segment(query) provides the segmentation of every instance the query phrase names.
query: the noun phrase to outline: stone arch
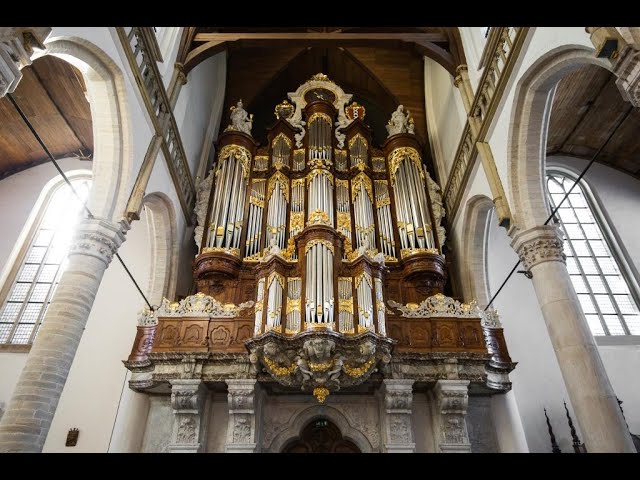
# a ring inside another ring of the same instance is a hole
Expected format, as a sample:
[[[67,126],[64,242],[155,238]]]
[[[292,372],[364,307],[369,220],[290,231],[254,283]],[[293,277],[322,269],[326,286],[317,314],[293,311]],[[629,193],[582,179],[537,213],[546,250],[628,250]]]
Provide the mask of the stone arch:
[[[143,207],[146,207],[147,223],[150,245],[151,268],[148,286],[149,300],[153,305],[160,304],[162,297],[175,298],[177,278],[178,241],[175,209],[170,199],[166,194],[159,192],[147,194],[143,199]]]
[[[508,171],[515,222],[517,229],[524,230],[544,224],[548,214],[548,208],[544,191],[544,164],[546,153],[547,133],[554,89],[559,81],[572,71],[586,64],[593,64],[611,70],[609,63],[605,60],[593,57],[594,48],[578,45],[564,45],[548,52],[536,60],[519,80],[515,92],[511,116],[508,149]]]
[[[265,446],[265,451],[274,453],[278,453],[290,442],[299,436],[302,429],[312,421],[322,418],[326,418],[335,424],[340,430],[344,439],[351,441],[360,449],[362,453],[373,453],[373,447],[365,435],[360,431],[351,426],[346,416],[336,408],[324,405],[314,405],[298,413],[294,419],[290,421],[287,427],[275,436],[270,445]]]
[[[476,300],[481,307],[485,307],[490,299],[486,254],[488,228],[487,223],[492,214],[494,205],[489,197],[482,195],[477,195],[468,200],[464,221],[463,240],[465,261],[461,266],[461,275],[463,291],[466,301]]]
[[[121,70],[107,54],[89,41],[75,37],[54,37],[45,42],[46,50],[37,56],[54,55],[72,64],[82,72],[85,81],[91,112],[94,143],[93,168],[93,185],[88,204],[93,214],[97,217],[117,221],[122,218],[128,195],[127,182],[132,166],[132,139],[124,79]]]

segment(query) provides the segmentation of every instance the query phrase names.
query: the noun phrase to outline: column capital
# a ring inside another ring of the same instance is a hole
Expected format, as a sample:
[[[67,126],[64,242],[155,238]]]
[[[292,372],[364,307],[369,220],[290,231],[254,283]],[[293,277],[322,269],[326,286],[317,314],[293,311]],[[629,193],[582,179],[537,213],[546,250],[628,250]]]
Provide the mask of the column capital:
[[[470,453],[471,449],[465,419],[468,403],[468,386],[470,382],[467,380],[440,380],[436,382],[434,394],[435,394],[437,418],[436,425],[436,441],[442,453]]]
[[[45,49],[44,42],[51,31],[51,27],[4,27],[0,29],[0,98],[6,94],[14,91],[22,77],[20,69],[32,64],[31,58],[34,52],[34,48]]]
[[[126,232],[130,228],[129,223],[125,220],[115,223],[102,219],[94,218],[84,220],[78,225],[69,251],[69,255],[85,255],[92,256],[102,261],[108,266],[112,259],[115,253],[124,241]]]
[[[470,382],[467,380],[437,380],[435,387],[436,398],[439,410],[444,414],[466,414],[468,403],[468,386]]]
[[[255,398],[257,393],[257,381],[254,379],[226,379],[228,390],[229,421],[227,432],[227,441],[225,447],[225,452],[230,453],[253,453],[257,447],[256,414],[256,405]]]
[[[511,245],[518,254],[522,263],[526,270],[530,270],[533,267],[541,263],[551,261],[557,261],[565,263],[566,258],[563,252],[563,239],[559,227],[552,225],[544,225],[535,227],[525,231],[518,232],[514,237]]]

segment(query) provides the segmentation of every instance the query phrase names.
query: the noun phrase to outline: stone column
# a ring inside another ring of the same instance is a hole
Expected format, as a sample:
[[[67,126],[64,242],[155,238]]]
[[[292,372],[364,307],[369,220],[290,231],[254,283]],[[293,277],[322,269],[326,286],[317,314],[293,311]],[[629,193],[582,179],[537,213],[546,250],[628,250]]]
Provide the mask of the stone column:
[[[0,423],[0,452],[40,452],[44,444],[61,394],[104,273],[114,254],[125,239],[125,233],[129,226],[125,221],[115,224],[98,219],[87,219],[78,225],[68,257],[68,263],[46,313],[14,392]]]
[[[413,396],[412,389],[414,380],[400,379],[385,379],[383,382],[383,407],[381,417],[384,419],[382,436],[384,449],[387,453],[415,453],[415,446],[412,423],[412,406]]]
[[[228,379],[226,381],[228,388],[228,398],[229,416],[227,434],[227,441],[225,447],[225,453],[255,453],[258,441],[257,414],[256,409],[257,381],[254,379]]]
[[[471,446],[466,425],[466,417],[468,402],[468,380],[438,380],[434,389],[435,405],[434,425],[435,443],[440,453],[471,453]]]
[[[602,452],[635,452],[633,443],[623,418],[593,337],[588,326],[566,268],[565,257],[562,251],[562,238],[556,226],[547,225],[533,228],[516,234],[511,245],[516,250],[525,269],[531,272],[535,290],[570,399],[583,435],[587,450],[591,453]]]
[[[204,442],[206,438],[207,416],[203,414],[205,410],[207,391],[200,379],[180,379],[171,381],[172,390],[171,397],[171,404],[174,415],[172,434],[172,440],[168,448],[169,453],[197,453],[202,451]]]

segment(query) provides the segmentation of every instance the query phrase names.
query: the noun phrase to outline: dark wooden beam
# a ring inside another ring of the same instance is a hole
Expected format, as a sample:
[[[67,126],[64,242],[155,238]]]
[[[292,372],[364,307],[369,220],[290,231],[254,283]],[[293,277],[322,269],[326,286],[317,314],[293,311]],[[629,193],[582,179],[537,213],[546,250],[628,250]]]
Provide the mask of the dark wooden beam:
[[[397,40],[407,42],[447,42],[447,36],[439,33],[365,33],[319,32],[290,32],[288,33],[200,33],[195,36],[195,42],[209,42],[216,41],[221,42],[243,40],[297,40],[301,41],[312,40],[337,40],[341,41],[356,40]]]

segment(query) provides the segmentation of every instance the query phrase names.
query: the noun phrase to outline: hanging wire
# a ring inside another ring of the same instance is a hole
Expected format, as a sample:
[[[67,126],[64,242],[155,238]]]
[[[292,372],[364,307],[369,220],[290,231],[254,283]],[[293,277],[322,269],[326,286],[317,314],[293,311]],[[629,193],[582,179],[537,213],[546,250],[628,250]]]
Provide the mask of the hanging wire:
[[[78,201],[82,203],[83,207],[86,212],[89,219],[95,219],[95,217],[90,210],[87,205],[82,199],[74,188],[72,184],[37,132],[16,101],[11,93],[7,93],[7,96],[12,103],[26,125],[46,153],[53,164],[78,200]],[[118,252],[115,252],[115,255],[149,308],[149,309],[153,310],[153,308],[137,282],[120,256]]]
[[[610,133],[604,143],[600,146],[591,159],[562,199],[556,206],[546,220],[543,225],[547,225],[555,216],[559,209],[593,164],[614,135],[620,126],[629,115],[634,107],[630,107],[625,114],[620,119]],[[511,277],[518,267],[521,261],[518,261],[514,266],[499,288],[490,300],[484,310],[485,311],[488,309]],[[527,271],[521,271],[529,278],[531,278],[531,273]]]

